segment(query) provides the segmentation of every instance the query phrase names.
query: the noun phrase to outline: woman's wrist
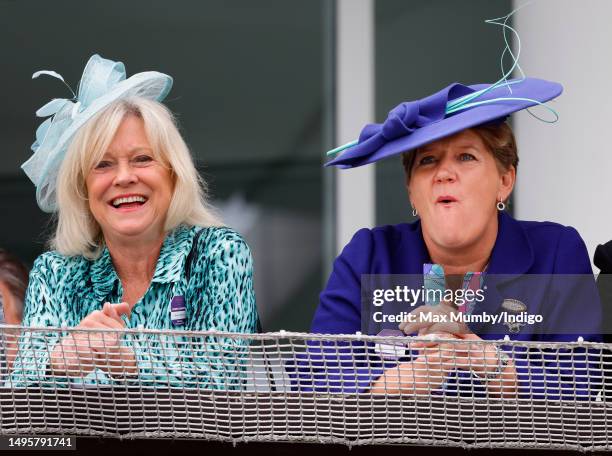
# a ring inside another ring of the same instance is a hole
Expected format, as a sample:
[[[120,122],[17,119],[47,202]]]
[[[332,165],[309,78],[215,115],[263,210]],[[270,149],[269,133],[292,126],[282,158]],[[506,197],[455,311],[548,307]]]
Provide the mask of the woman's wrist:
[[[107,372],[114,380],[122,380],[130,378],[134,378],[138,376],[138,368],[136,358],[131,348],[121,345],[116,351],[106,353],[98,359],[97,367]]]
[[[485,351],[484,363],[481,363],[479,370],[471,369],[475,377],[485,382],[490,393],[497,394],[504,396],[513,396],[516,392],[517,384],[516,372],[512,358],[507,355],[504,351],[493,345],[488,345]]]
[[[501,350],[496,346],[492,344],[488,344],[484,346],[478,345],[475,349],[471,350],[470,363],[470,370],[479,376],[484,377],[488,377],[499,376],[511,359]]]

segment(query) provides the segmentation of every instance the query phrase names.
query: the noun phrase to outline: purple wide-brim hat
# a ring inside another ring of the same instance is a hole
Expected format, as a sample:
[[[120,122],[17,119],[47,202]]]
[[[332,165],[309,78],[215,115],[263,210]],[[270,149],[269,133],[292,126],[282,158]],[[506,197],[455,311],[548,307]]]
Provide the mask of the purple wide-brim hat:
[[[352,168],[375,162],[385,158],[406,152],[478,125],[504,121],[509,115],[517,111],[542,104],[560,95],[564,89],[559,83],[533,78],[526,78],[507,81],[488,90],[492,84],[480,84],[469,86],[455,83],[436,93],[420,100],[402,103],[393,109],[383,124],[367,124],[361,132],[358,142],[344,149],[339,156],[328,162],[325,166],[336,166],[340,168]]]

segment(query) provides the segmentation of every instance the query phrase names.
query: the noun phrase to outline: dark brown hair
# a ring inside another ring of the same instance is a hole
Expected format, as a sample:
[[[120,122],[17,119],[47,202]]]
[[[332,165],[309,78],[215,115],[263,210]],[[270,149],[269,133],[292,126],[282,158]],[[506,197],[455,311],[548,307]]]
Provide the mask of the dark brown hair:
[[[508,170],[513,166],[517,170],[519,160],[515,138],[511,128],[507,123],[503,122],[499,124],[492,124],[477,126],[470,129],[480,137],[484,144],[491,153],[495,159],[499,169],[502,173]],[[409,182],[416,155],[417,149],[402,153],[402,162],[406,175],[406,181]]]
[[[6,284],[12,294],[16,298],[22,303],[24,302],[28,281],[29,272],[25,265],[14,255],[1,248],[0,249],[0,280]]]

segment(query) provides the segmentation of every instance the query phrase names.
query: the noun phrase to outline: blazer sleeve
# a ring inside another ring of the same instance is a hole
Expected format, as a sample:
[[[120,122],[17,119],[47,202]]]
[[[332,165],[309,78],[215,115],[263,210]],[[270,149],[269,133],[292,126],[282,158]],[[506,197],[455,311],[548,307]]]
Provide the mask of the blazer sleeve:
[[[541,340],[557,342],[576,342],[580,336],[586,341],[598,342],[602,340],[601,330],[602,310],[586,246],[576,230],[569,227],[564,229],[559,239],[552,280],[554,285],[544,316],[546,320],[545,334],[541,335]],[[571,348],[545,349],[537,352],[521,350],[514,353],[514,360],[517,371],[521,394],[534,398],[551,400],[589,398],[599,393],[602,380],[600,363],[601,350],[584,347]]]
[[[312,391],[332,393],[358,393],[369,389],[372,382],[382,375],[386,367],[377,356],[373,355],[371,346],[360,342],[320,341],[310,340],[305,353],[288,362],[286,366],[295,389],[308,392]],[[372,231],[368,229],[362,229],[356,233],[334,262],[333,269],[327,284],[320,296],[320,300],[311,325],[311,332],[318,334],[354,334],[361,330],[361,275],[369,273],[373,255],[374,243]]]
[[[594,256],[594,265],[601,270],[597,279],[597,285],[601,300],[603,313],[603,334],[605,342],[612,342],[612,240],[606,243],[597,247]]]

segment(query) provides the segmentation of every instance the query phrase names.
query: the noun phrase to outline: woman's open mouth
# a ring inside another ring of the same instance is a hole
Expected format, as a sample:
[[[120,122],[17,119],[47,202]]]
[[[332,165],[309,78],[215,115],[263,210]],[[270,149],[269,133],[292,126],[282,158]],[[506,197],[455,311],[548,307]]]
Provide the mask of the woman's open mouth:
[[[130,195],[128,196],[122,196],[115,198],[111,200],[110,205],[114,208],[121,211],[129,211],[136,210],[142,207],[149,199],[141,195]]]
[[[445,195],[438,197],[436,201],[437,204],[441,204],[444,206],[451,206],[453,203],[457,203],[458,201],[456,198],[450,195]]]

